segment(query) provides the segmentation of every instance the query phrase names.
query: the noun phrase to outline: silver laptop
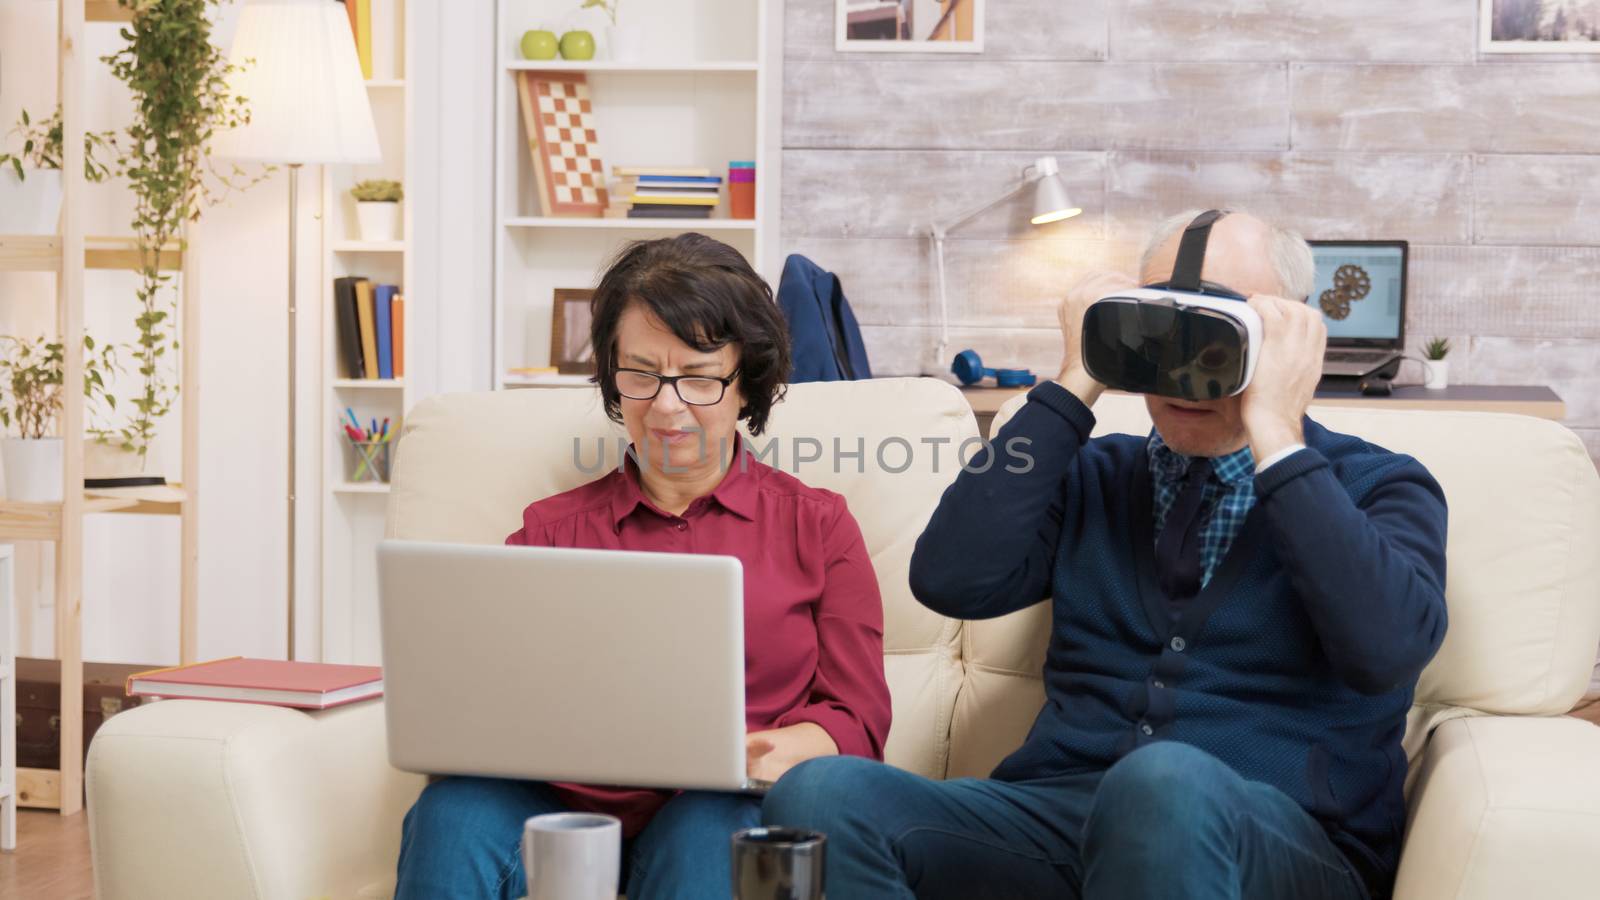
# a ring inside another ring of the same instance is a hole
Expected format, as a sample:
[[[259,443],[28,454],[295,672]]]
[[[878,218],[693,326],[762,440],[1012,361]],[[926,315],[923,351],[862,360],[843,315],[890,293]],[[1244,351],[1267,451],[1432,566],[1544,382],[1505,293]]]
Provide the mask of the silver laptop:
[[[389,760],[401,770],[607,785],[758,792],[767,786],[746,779],[742,565],[733,557],[639,552],[440,544],[385,540],[378,547],[380,610]]]
[[[1328,332],[1328,342],[1322,375],[1361,378],[1393,364],[1403,353],[1408,247],[1406,241],[1310,241],[1316,265],[1316,284],[1306,302],[1323,313]]]

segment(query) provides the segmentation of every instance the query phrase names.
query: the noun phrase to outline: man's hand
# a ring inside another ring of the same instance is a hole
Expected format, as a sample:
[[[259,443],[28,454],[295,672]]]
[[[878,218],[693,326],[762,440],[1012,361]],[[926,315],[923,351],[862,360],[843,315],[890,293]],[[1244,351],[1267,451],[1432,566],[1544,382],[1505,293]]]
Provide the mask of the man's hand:
[[[1259,462],[1287,447],[1303,442],[1302,419],[1319,383],[1327,335],[1322,315],[1309,305],[1267,295],[1253,295],[1247,301],[1262,319],[1263,342],[1251,383],[1241,396],[1241,417],[1254,458]]]
[[[1087,309],[1095,301],[1105,296],[1138,287],[1137,282],[1124,274],[1100,271],[1092,271],[1079,280],[1069,291],[1058,307],[1058,318],[1063,338],[1063,362],[1057,381],[1086,404],[1091,406],[1105,388],[1087,373],[1081,357],[1082,327]]]
[[[838,755],[837,745],[823,728],[810,721],[782,728],[749,733],[746,740],[747,752],[747,778],[774,783],[792,767],[811,758]]]

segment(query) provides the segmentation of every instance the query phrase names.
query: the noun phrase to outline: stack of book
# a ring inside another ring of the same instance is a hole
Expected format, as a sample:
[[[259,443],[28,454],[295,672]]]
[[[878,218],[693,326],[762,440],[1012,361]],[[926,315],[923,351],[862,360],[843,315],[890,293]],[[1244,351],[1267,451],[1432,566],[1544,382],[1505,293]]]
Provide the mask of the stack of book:
[[[353,379],[398,379],[404,376],[404,297],[396,286],[375,283],[361,276],[335,278],[334,289],[341,362],[345,377]]]
[[[719,205],[722,179],[711,175],[710,170],[693,168],[646,168],[615,166],[612,173],[619,179],[610,193],[611,200],[606,216],[616,218],[710,218]]]

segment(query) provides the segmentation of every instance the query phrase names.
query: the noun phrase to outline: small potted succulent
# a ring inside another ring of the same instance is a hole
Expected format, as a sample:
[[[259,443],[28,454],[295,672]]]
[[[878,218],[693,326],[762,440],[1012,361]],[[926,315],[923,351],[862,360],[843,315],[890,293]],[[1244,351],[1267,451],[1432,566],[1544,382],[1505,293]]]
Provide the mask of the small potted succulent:
[[[1448,387],[1449,363],[1446,357],[1452,348],[1448,339],[1435,337],[1428,342],[1425,349],[1426,361],[1425,387],[1431,389],[1443,389]]]
[[[359,236],[362,241],[392,241],[401,239],[400,201],[404,198],[400,181],[376,179],[362,181],[356,184],[350,193],[356,202]]]
[[[54,429],[63,404],[64,344],[41,337],[31,341],[0,335],[0,418],[8,434],[0,443],[0,462],[4,469],[5,495],[8,500],[26,502],[61,502],[63,486],[63,439],[49,436]],[[106,391],[105,373],[118,370],[114,349],[108,344],[98,349],[92,337],[84,335],[84,393],[92,401],[98,399],[114,410],[116,399]]]
[[[42,121],[32,119],[26,110],[21,111],[18,123],[10,132],[23,143],[19,153],[0,152],[0,233],[14,234],[49,235],[56,234],[64,188],[61,169],[62,163],[63,124],[59,108],[52,116]],[[86,180],[99,183],[111,174],[110,168],[96,159],[96,151],[110,151],[116,148],[113,132],[86,132],[84,136],[84,166]]]

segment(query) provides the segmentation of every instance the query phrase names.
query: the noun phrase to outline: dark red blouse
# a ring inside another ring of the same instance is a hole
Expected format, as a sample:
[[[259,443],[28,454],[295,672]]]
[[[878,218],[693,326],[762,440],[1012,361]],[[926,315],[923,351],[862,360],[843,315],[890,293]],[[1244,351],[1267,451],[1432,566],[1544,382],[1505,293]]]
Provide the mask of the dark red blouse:
[[[883,615],[876,577],[858,526],[840,494],[814,488],[741,452],[719,485],[676,517],[659,509],[641,493],[637,464],[629,458],[624,469],[526,507],[523,527],[508,537],[506,544],[728,555],[741,559],[744,578],[747,729],[754,732],[811,721],[826,730],[842,754],[881,759],[892,713],[883,665]],[[673,792],[558,784],[557,789],[572,808],[618,815],[627,835],[637,834]]]

